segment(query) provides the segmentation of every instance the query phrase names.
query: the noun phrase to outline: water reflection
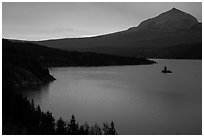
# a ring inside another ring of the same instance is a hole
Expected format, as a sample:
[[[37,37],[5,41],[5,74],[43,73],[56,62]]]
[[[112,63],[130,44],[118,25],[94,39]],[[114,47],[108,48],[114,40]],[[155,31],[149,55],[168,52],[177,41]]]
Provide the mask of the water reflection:
[[[31,99],[31,97],[34,101],[35,99],[35,103],[40,105],[44,99],[48,98],[49,95],[50,85],[53,84],[53,80],[52,82],[46,84],[42,86],[33,87],[28,89],[24,89],[20,91],[23,95]]]

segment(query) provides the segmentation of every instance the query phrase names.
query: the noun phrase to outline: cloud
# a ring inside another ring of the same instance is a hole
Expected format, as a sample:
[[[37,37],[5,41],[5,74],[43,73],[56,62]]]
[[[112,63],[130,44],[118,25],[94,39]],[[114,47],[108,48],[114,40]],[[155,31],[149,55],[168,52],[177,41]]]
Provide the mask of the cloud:
[[[83,29],[64,28],[60,27],[50,28],[44,28],[34,27],[36,28],[28,27],[24,28],[20,27],[14,27],[10,26],[12,27],[3,27],[3,32],[2,30],[3,37],[7,38],[11,38],[27,40],[40,40],[45,39],[62,38],[73,38],[77,37],[92,36],[96,33],[94,32],[89,30]]]

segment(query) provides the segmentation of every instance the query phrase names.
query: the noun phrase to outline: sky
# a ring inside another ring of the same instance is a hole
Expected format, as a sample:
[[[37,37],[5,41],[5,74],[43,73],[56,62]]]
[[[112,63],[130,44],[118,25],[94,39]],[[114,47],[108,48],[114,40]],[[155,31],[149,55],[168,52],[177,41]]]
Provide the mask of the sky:
[[[175,7],[196,17],[199,22],[202,22],[202,3],[200,2],[191,3],[187,2],[177,2],[171,3],[163,2],[119,2],[105,2],[101,3],[97,2],[83,2],[85,3],[79,2],[76,3],[72,2],[57,2],[53,3],[49,2],[38,2],[34,3],[30,2],[2,2],[2,32],[3,38],[17,39],[26,40],[40,40],[51,39],[66,38],[87,37],[101,35],[120,31],[125,30],[129,28],[138,26],[141,22],[145,20],[156,16]]]

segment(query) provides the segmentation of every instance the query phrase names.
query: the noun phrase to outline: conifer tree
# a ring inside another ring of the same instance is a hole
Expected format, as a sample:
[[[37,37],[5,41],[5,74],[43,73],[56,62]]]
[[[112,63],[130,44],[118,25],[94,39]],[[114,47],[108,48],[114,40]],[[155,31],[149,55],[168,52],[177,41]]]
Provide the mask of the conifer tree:
[[[75,119],[74,115],[72,115],[72,117],[68,125],[68,129],[71,135],[72,134],[77,134],[78,130],[78,126],[79,128],[78,124]]]
[[[56,134],[61,135],[65,134],[66,130],[66,121],[65,123],[61,117],[60,118],[57,122],[56,127],[57,125],[56,130]]]

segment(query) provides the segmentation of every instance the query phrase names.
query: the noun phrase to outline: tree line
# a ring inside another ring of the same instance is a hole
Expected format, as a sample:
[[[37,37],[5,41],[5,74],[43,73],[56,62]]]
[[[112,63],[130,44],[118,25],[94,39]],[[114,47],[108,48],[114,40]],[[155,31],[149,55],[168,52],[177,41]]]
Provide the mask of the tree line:
[[[4,101],[3,108],[3,134],[21,134],[42,135],[104,135],[116,135],[117,133],[115,129],[114,123],[112,121],[110,124],[106,122],[104,123],[102,128],[97,124],[90,126],[89,126],[86,121],[85,124],[81,125],[77,122],[74,115],[72,115],[71,119],[68,121],[63,120],[61,117],[57,120],[55,120],[55,119],[50,111],[44,112],[43,112],[38,104],[36,107],[33,100],[29,101],[26,97],[24,97],[21,95],[14,95],[16,96],[11,99],[13,100],[2,100]]]

